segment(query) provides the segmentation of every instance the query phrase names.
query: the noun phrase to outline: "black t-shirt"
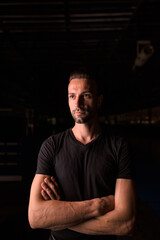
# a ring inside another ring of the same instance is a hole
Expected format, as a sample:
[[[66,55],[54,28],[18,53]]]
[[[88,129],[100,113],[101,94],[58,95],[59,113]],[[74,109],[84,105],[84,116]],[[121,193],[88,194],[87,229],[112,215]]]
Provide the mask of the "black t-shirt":
[[[119,178],[132,179],[132,163],[128,144],[120,137],[105,132],[101,132],[97,138],[85,145],[78,141],[74,136],[71,129],[67,129],[66,131],[53,135],[44,141],[41,147],[38,157],[38,161],[36,173],[39,174],[53,175],[57,181],[61,189],[62,195],[62,200],[71,201],[80,201],[114,194],[116,179]],[[59,240],[64,239],[72,240],[73,239],[112,239],[113,236],[91,236],[71,231],[66,229],[62,231],[55,231],[50,234]]]

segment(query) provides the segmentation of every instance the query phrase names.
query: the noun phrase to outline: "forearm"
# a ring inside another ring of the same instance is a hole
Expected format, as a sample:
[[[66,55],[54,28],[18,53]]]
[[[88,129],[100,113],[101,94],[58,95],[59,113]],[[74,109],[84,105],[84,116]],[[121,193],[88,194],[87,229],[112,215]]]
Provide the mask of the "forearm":
[[[107,196],[109,197],[98,198],[82,201],[71,202],[56,200],[60,198],[57,189],[57,185],[54,179],[44,175],[36,175],[33,181],[31,189],[29,205],[29,222],[32,228],[45,228],[55,230],[60,230],[74,226],[93,218],[103,215],[107,212],[114,208],[114,195]]]
[[[134,230],[136,218],[136,195],[134,182],[132,180],[118,179],[116,184],[115,199],[115,205],[114,210],[111,211],[101,216],[97,217],[85,222],[71,228],[72,230],[83,233],[87,234],[100,235],[98,234],[105,235],[132,235],[132,234]]]
[[[112,210],[114,211],[111,211],[102,216],[94,218],[72,227],[69,229],[71,230],[79,232],[86,234],[95,235],[131,235],[134,227],[135,218],[134,216],[132,217],[123,214],[117,210]]]
[[[78,202],[67,202],[54,200],[44,201],[42,200],[38,202],[34,203],[31,204],[29,208],[29,221],[32,228],[43,228],[55,230],[61,230],[81,223],[99,215],[100,207],[100,199],[92,199],[94,200],[90,200]]]

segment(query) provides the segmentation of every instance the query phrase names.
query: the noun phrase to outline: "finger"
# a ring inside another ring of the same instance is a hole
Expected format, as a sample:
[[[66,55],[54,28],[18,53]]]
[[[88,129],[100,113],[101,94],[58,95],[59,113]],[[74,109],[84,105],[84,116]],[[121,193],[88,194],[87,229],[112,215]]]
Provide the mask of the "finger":
[[[58,189],[58,184],[53,176],[51,176],[50,179],[48,177],[49,180],[55,184],[55,187],[56,185]]]
[[[55,178],[50,179],[52,178],[45,178],[44,181],[45,183],[52,192],[52,193],[49,194],[53,194],[55,199],[60,200],[60,193],[59,188],[57,182],[53,179]]]
[[[45,190],[41,190],[41,194],[45,201],[46,200],[51,200],[47,193],[46,194]]]
[[[52,175],[50,179],[51,179],[51,180],[54,184],[55,189],[57,193],[57,197],[58,195],[60,199],[61,197],[61,192],[58,184]]]
[[[53,200],[53,199],[57,200],[56,196],[52,190],[51,190],[49,186],[48,188],[48,186],[44,181],[41,185],[43,191],[44,189],[45,193],[49,196],[49,198]]]

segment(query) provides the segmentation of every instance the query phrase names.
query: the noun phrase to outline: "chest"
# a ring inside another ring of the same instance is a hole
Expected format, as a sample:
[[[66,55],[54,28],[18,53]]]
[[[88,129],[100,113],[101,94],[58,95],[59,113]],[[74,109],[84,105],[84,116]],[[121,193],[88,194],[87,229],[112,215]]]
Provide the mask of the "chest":
[[[96,181],[100,179],[104,179],[106,180],[110,178],[113,178],[116,174],[117,169],[115,156],[111,149],[106,145],[102,146],[98,144],[92,144],[88,146],[69,146],[67,143],[66,145],[62,147],[63,151],[61,150],[56,154],[55,165],[55,172],[59,179],[63,180],[72,178],[73,179],[77,178],[90,179]]]

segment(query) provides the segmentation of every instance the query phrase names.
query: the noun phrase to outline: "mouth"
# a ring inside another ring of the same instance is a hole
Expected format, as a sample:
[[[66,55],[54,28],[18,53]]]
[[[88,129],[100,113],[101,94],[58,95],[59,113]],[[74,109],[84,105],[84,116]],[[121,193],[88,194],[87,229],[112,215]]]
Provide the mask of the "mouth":
[[[81,115],[85,113],[81,111],[80,111],[76,111],[75,114],[77,115]]]
[[[80,115],[82,115],[86,112],[82,110],[76,110],[74,111],[73,112],[73,113],[79,116]]]

